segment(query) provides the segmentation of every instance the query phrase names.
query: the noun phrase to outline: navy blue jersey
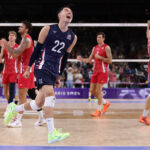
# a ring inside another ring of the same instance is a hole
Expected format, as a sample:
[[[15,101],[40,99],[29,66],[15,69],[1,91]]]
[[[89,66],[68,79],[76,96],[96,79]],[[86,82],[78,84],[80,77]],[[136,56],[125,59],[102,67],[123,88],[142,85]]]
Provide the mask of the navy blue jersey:
[[[69,28],[67,32],[62,32],[59,27],[58,24],[53,24],[55,25],[50,25],[50,29],[47,37],[44,43],[43,48],[41,51],[40,55],[39,53],[39,58],[36,60],[35,65],[35,69],[39,69],[46,70],[51,73],[55,76],[58,76],[60,67],[61,61],[62,56],[64,55],[66,51],[72,43],[74,39],[74,34]]]

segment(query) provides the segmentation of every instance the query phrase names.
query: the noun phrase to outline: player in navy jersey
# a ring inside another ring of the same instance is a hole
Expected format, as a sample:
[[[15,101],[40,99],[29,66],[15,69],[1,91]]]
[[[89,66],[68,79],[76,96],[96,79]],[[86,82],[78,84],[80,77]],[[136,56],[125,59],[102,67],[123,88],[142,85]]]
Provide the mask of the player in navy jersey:
[[[5,119],[5,124],[9,123],[12,117],[14,117],[18,112],[28,110],[37,110],[43,107],[45,114],[47,124],[49,133],[48,134],[48,143],[51,143],[60,141],[66,138],[71,134],[67,133],[62,133],[61,131],[54,128],[53,111],[54,106],[55,102],[55,95],[53,87],[56,82],[58,87],[60,84],[60,79],[66,65],[68,57],[77,41],[77,37],[68,27],[69,23],[71,22],[73,17],[73,13],[71,9],[68,7],[62,7],[58,12],[58,16],[59,22],[58,24],[50,25],[43,27],[39,35],[38,42],[34,51],[30,59],[29,65],[25,73],[24,72],[24,77],[28,78],[30,74],[30,70],[33,63],[35,62],[35,64],[34,71],[37,82],[37,86],[39,90],[39,92],[35,100],[34,102],[34,100],[29,103],[27,103],[17,106],[14,104],[11,105],[10,110],[8,113],[7,117]]]

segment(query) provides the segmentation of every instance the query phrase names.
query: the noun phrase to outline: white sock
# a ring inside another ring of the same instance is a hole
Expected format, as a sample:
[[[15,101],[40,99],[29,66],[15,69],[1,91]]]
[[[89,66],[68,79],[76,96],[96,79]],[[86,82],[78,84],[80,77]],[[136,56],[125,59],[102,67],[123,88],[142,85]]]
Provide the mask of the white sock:
[[[100,111],[102,111],[103,107],[103,105],[99,105],[99,103],[97,109]]]
[[[19,112],[17,116],[17,121],[21,121],[23,114],[19,114]]]
[[[149,110],[145,110],[145,108],[142,115],[143,117],[147,117],[149,112]]]
[[[91,92],[89,92],[89,98],[91,98]]]
[[[38,111],[39,119],[40,120],[44,119],[43,115],[43,111],[41,110],[42,111]]]
[[[24,104],[16,106],[15,110],[14,111],[16,112],[25,111]]]
[[[47,125],[49,133],[50,134],[52,134],[54,129],[54,119],[52,118],[46,118]]]
[[[105,104],[108,102],[104,99],[102,99],[102,103]]]

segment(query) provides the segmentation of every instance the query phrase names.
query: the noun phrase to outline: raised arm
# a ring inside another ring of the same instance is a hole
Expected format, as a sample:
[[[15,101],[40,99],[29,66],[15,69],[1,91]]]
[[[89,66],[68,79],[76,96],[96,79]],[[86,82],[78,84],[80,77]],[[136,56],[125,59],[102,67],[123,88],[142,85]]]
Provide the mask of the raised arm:
[[[31,45],[31,40],[27,38],[23,38],[21,43],[18,48],[13,49],[13,48],[9,46],[8,42],[4,39],[1,40],[1,42],[8,52],[14,57],[16,57],[20,55],[25,49],[30,47]]]
[[[148,20],[147,23],[147,30],[146,34],[148,39],[150,38],[150,20]]]
[[[112,62],[112,57],[111,50],[110,46],[107,46],[106,49],[106,54],[107,58],[105,58],[101,56],[100,57],[97,53],[95,56],[95,58],[100,59],[104,62],[108,63],[109,64],[113,63]]]
[[[94,55],[94,46],[92,50],[92,51],[89,57],[87,58],[82,58],[81,56],[77,56],[77,59],[85,63],[91,63]]]

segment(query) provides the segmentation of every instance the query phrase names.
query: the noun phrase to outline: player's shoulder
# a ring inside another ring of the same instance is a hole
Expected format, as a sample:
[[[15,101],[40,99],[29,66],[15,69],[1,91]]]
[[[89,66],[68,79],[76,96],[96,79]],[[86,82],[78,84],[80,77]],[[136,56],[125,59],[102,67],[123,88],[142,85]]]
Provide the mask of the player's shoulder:
[[[50,28],[50,25],[45,25],[41,30],[44,32],[49,32]]]

